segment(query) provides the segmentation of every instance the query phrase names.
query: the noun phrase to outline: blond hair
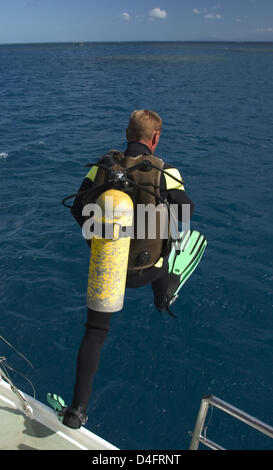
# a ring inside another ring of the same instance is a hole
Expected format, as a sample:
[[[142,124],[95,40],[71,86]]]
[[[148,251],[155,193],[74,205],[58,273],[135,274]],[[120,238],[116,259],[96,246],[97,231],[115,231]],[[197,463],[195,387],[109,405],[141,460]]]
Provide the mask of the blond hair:
[[[156,131],[161,131],[162,125],[162,120],[158,114],[152,111],[148,110],[136,110],[131,114],[127,130],[127,137],[128,141],[141,141],[139,140],[149,141],[153,136]]]

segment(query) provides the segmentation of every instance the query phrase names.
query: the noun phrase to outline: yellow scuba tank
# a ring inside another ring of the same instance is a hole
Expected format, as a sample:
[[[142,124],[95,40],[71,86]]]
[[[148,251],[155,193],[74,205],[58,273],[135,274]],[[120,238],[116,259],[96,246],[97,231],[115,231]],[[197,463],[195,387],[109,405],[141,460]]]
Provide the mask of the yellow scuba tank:
[[[89,275],[87,293],[87,306],[94,310],[102,312],[113,312],[120,311],[123,307],[128,263],[130,243],[130,238],[134,215],[134,207],[131,198],[124,192],[114,189],[110,189],[100,195],[96,201],[99,210],[95,212],[94,220],[95,226],[103,227],[105,234],[95,232],[92,238],[90,256]]]

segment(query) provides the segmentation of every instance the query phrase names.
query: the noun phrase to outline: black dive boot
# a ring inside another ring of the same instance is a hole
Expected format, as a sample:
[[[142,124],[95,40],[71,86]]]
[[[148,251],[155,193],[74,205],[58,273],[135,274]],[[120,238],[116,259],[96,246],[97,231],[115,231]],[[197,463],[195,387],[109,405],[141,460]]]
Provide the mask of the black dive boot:
[[[65,410],[62,423],[67,426],[73,429],[78,429],[86,424],[88,418],[81,407],[77,408],[69,407]]]

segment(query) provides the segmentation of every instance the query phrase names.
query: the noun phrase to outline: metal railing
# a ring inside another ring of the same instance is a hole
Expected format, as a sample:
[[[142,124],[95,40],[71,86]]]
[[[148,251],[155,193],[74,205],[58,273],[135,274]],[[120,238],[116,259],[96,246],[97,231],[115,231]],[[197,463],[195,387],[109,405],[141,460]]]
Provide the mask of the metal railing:
[[[273,438],[273,427],[263,422],[239,409],[220,399],[212,395],[205,395],[202,399],[194,430],[192,434],[192,439],[190,445],[190,450],[198,450],[199,444],[200,442],[206,446],[214,450],[227,450],[216,443],[207,438],[206,435],[202,435],[203,430],[208,410],[211,406],[219,409],[223,411],[237,419],[245,423],[253,428],[270,437]]]
[[[17,396],[20,401],[22,405],[23,411],[29,416],[31,416],[32,412],[32,409],[30,405],[19,390],[18,389],[13,383],[10,378],[0,366],[0,382],[2,378],[3,379],[9,384],[12,391]],[[1,362],[1,357],[0,359],[0,364]]]

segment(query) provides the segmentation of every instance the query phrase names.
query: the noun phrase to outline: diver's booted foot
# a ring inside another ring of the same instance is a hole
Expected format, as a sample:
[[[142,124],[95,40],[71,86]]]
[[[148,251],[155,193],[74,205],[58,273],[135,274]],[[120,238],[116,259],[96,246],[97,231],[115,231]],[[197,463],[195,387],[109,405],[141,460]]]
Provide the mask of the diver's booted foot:
[[[81,407],[77,408],[67,407],[63,399],[59,396],[55,394],[47,393],[47,400],[49,404],[54,410],[60,422],[65,425],[73,429],[78,429],[82,426],[86,424],[88,418]]]
[[[62,423],[67,426],[73,429],[78,429],[86,424],[88,418],[86,414],[85,414],[79,409],[77,409],[70,407],[65,410],[63,419]]]

